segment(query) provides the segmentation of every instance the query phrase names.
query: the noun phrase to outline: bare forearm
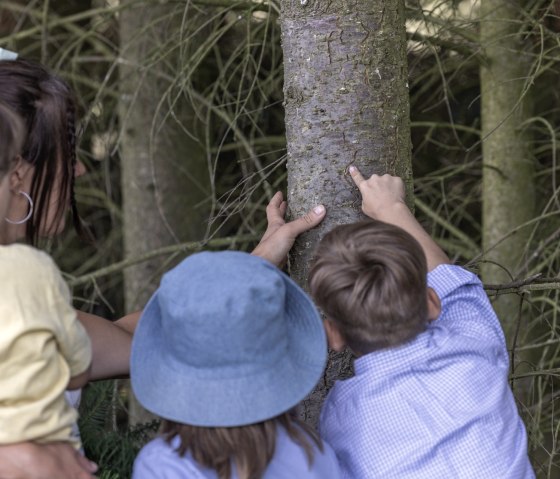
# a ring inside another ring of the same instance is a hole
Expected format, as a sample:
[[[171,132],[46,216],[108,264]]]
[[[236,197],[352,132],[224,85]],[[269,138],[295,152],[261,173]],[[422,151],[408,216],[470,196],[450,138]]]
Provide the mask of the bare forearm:
[[[427,259],[428,271],[432,270],[441,264],[445,264],[451,262],[446,254],[423,228],[413,215],[405,204],[400,202],[393,205],[389,208],[377,211],[376,218],[381,221],[395,225],[405,230],[419,242]]]
[[[123,328],[120,327],[108,320],[85,312],[77,311],[78,318],[85,328],[91,340],[93,355],[91,373],[91,380],[97,380],[128,376],[129,374],[129,363],[132,335]]]

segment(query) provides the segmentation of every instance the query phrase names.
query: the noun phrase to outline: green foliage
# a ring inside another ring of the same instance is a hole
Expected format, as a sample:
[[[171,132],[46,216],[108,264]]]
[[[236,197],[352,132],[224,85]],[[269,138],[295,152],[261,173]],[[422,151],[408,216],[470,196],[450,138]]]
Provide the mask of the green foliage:
[[[118,394],[118,386],[116,381],[104,381],[90,384],[83,393],[80,409],[79,427],[83,444],[87,457],[91,458],[97,462],[99,466],[98,476],[102,479],[125,479],[130,477],[133,462],[141,447],[152,437],[159,427],[159,420],[132,427],[128,426],[122,399]]]

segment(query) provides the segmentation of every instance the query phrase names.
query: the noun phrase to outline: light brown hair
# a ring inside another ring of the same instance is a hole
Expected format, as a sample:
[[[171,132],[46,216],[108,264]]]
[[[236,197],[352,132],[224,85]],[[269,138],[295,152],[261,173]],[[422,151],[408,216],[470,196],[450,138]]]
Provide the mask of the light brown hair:
[[[4,104],[0,103],[0,180],[10,171],[11,167],[15,164],[17,156],[21,153],[24,135],[23,124],[19,116]]]
[[[283,427],[291,439],[297,444],[302,447],[311,466],[313,459],[313,446],[310,438],[322,452],[322,442],[314,431],[290,412],[286,412],[278,417],[254,424],[236,427],[200,427],[163,420],[161,432],[168,443],[178,436],[181,442],[177,450],[179,455],[184,456],[189,450],[193,458],[198,464],[216,471],[219,479],[230,479],[232,474],[232,467],[236,467],[239,479],[261,479],[274,455],[278,427]]]
[[[401,228],[375,220],[368,220],[354,224],[338,226],[326,235],[319,244],[309,278],[310,290],[314,299],[326,315],[338,328],[348,347],[358,354],[366,354],[373,351],[402,344],[412,339],[425,329],[428,323],[427,286],[426,280],[427,268],[426,258],[420,245],[413,237]]]

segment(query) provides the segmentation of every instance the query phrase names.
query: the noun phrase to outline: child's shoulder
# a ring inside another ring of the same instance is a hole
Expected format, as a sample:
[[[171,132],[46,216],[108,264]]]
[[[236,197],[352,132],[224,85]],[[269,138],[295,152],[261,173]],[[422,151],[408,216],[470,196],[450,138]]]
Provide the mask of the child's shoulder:
[[[491,326],[495,329],[497,319],[494,312],[481,280],[476,274],[460,266],[446,264],[440,266],[429,272],[427,280],[428,286],[435,291],[441,302],[441,312],[437,322],[433,323],[440,325],[444,323],[451,325],[453,330],[462,325],[469,327],[478,325]],[[473,331],[476,335],[480,332]]]
[[[52,271],[50,270],[58,271],[58,269],[50,256],[34,247],[22,244],[13,244],[11,245],[0,246],[0,260],[4,271],[8,268],[13,268],[19,271],[29,268],[35,268],[41,270]]]
[[[28,245],[18,244],[11,244],[13,245],[0,246],[0,269],[2,276],[6,279],[10,279],[14,284],[23,281],[29,286],[36,284],[48,284],[57,283],[62,280],[60,271],[54,261],[48,254]]]
[[[167,442],[163,437],[160,436],[147,443],[136,457],[134,464],[132,479],[151,479],[155,477],[177,478],[188,477],[191,479],[215,479],[217,476],[198,466],[188,453],[182,457],[178,454],[176,450],[179,445],[179,438],[174,438],[171,443]]]
[[[428,286],[434,289],[440,298],[448,296],[452,292],[464,286],[478,286],[482,289],[482,283],[476,274],[459,265],[447,264],[441,264],[428,273],[427,279],[428,281]]]
[[[316,478],[327,479],[339,479],[340,475],[339,465],[334,452],[330,445],[322,440],[317,444],[310,434],[301,427],[296,425],[300,432],[306,439],[313,452],[313,460],[310,467],[307,454],[299,441],[293,439],[283,427],[279,427],[278,430],[275,453],[273,459],[269,465],[265,479],[269,478],[284,477],[294,477],[310,479]]]

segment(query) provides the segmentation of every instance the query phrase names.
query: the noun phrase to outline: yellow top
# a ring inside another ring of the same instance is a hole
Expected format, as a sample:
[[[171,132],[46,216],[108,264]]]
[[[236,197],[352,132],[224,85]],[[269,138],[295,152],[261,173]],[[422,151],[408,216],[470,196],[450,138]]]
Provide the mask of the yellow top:
[[[86,371],[91,361],[91,345],[87,333],[77,318],[76,313],[71,304],[70,292],[57,267],[48,255],[28,246],[20,245],[0,246],[0,443],[2,444],[31,440],[45,442],[58,440],[76,442],[71,436],[71,428],[77,417],[76,411],[67,402],[64,395],[69,379]]]

